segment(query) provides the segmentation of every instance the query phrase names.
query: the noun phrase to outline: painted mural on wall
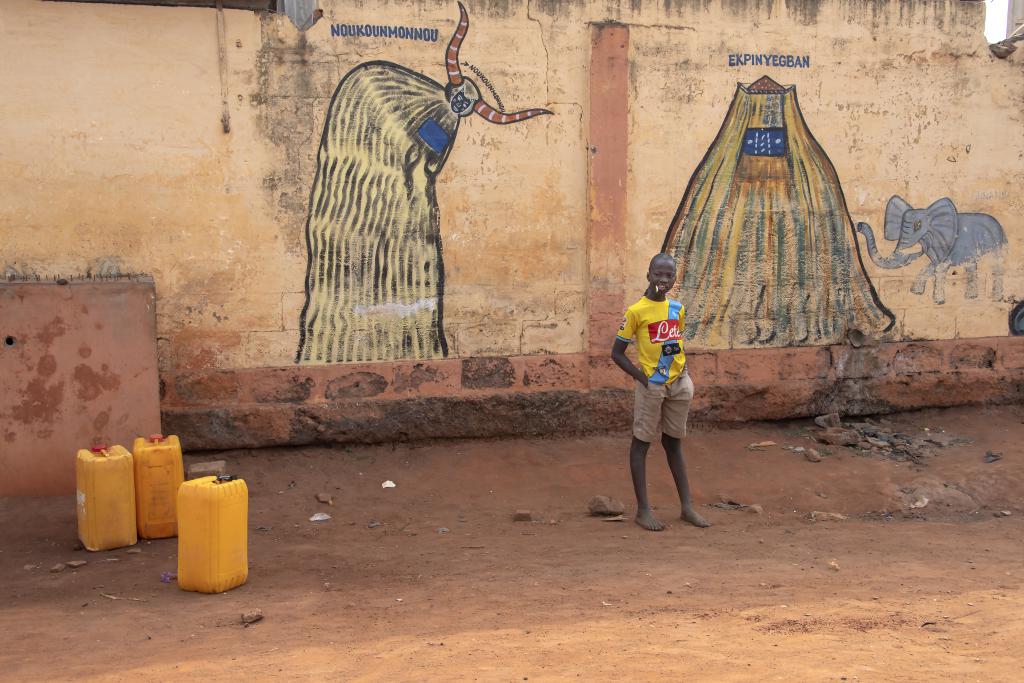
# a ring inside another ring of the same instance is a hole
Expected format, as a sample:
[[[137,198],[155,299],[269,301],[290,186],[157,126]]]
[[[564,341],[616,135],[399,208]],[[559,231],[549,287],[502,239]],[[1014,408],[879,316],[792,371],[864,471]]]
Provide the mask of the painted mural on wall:
[[[1010,311],[1009,316],[1009,334],[1012,336],[1024,336],[1024,302],[1017,302]]]
[[[443,325],[444,267],[435,181],[452,150],[461,120],[473,114],[492,124],[512,124],[552,112],[540,108],[505,114],[485,102],[476,83],[461,73],[459,51],[470,25],[466,9],[459,2],[460,20],[445,52],[446,86],[397,64],[378,60],[357,65],[342,79],[331,100],[318,153],[318,167],[311,192],[306,232],[307,248],[306,300],[300,318],[300,337],[296,360],[299,364],[434,358],[448,355]]]
[[[1007,241],[1003,228],[994,217],[981,213],[959,213],[950,198],[939,199],[925,209],[915,209],[899,196],[893,196],[886,205],[883,233],[886,240],[895,241],[896,245],[891,257],[879,255],[871,226],[861,221],[856,227],[864,236],[871,259],[879,267],[889,269],[902,268],[924,254],[930,262],[919,272],[910,290],[913,294],[922,295],[930,278],[933,282],[933,299],[936,304],[945,303],[944,280],[946,272],[952,267],[964,266],[967,276],[965,298],[978,299],[978,263],[983,257],[991,256],[992,278],[991,298],[996,301],[1002,297],[1002,253]],[[919,251],[905,251],[919,246]]]
[[[719,133],[692,176],[666,235],[662,250],[680,260],[679,298],[687,304],[686,338],[704,347],[783,346],[838,343],[853,330],[869,336],[881,335],[893,328],[895,316],[882,304],[866,272],[840,182],[833,165],[806,125],[798,102],[795,86],[782,86],[766,76],[749,85],[739,85]]]

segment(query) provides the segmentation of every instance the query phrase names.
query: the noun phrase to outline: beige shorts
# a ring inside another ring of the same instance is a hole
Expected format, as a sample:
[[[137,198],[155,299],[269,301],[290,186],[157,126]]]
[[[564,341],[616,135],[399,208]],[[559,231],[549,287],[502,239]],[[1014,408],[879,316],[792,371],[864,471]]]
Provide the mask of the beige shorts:
[[[689,407],[694,391],[694,385],[688,373],[684,372],[668,385],[644,384],[636,383],[633,434],[638,440],[650,443],[655,441],[661,433],[671,437],[680,438],[685,437]]]

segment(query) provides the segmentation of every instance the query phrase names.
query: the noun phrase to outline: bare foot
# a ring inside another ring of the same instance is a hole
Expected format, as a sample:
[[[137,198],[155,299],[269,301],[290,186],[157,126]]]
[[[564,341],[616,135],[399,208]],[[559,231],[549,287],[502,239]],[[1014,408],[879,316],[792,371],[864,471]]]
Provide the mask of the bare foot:
[[[711,526],[711,524],[691,508],[684,508],[684,509],[681,515],[681,519],[697,527],[704,528]]]
[[[656,519],[649,510],[646,511],[638,511],[635,517],[635,523],[645,529],[652,531],[662,531],[666,526]]]

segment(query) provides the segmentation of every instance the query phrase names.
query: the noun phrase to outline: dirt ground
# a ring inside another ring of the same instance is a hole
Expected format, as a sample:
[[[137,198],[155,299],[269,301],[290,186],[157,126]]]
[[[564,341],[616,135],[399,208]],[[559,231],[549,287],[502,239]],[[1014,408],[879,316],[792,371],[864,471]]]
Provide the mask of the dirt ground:
[[[685,453],[700,510],[715,525],[703,531],[676,521],[666,532],[649,533],[629,522],[603,521],[587,514],[587,502],[594,494],[609,494],[631,505],[625,435],[578,439],[466,442],[414,446],[238,451],[221,454],[250,487],[250,578],[246,585],[222,595],[188,594],[160,577],[177,568],[175,539],[139,543],[140,553],[75,551],[74,498],[0,499],[0,680],[166,680],[178,678],[324,680],[537,680],[882,681],[1020,681],[1024,675],[1024,456],[1020,449],[1024,406],[920,412],[891,418],[908,434],[954,436],[967,441],[936,449],[919,465],[834,447],[816,464],[783,446],[813,446],[811,421],[693,429]],[[666,521],[679,514],[661,448],[654,447],[650,462],[652,500]],[[764,512],[711,507],[723,499],[759,505]],[[265,619],[243,628],[240,614],[260,608]],[[51,574],[55,563],[85,559],[88,565]],[[811,521],[813,511],[842,513],[846,520]],[[534,522],[513,522],[516,509],[530,509]],[[746,446],[767,439],[777,443],[760,452]],[[314,500],[321,491],[333,495],[333,507]],[[334,516],[324,523],[307,521],[317,511]],[[985,451],[1001,452],[1003,459],[986,464]]]

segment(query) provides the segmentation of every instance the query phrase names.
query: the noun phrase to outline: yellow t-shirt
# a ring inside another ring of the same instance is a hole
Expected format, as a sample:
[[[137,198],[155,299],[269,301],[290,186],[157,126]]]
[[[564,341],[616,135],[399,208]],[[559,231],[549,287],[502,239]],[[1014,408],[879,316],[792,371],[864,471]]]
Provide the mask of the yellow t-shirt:
[[[678,320],[669,320],[669,311],[671,300],[653,301],[644,296],[627,309],[617,335],[618,339],[628,342],[636,340],[638,360],[643,371],[649,379],[653,376],[663,355],[665,343],[677,343],[680,351],[673,356],[665,384],[670,384],[679,376],[685,365],[685,355],[682,350],[682,335],[685,319],[685,308],[678,304],[680,310]]]

